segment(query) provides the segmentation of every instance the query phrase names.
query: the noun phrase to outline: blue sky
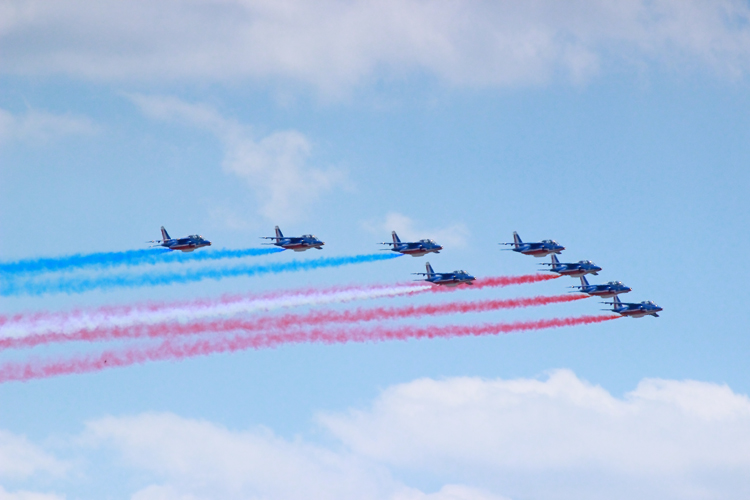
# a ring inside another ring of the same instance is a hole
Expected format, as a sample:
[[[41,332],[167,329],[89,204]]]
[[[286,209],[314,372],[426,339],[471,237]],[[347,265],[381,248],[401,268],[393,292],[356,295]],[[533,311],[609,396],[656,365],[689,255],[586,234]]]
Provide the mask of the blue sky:
[[[437,270],[465,269],[477,276],[529,274],[540,260],[499,251],[515,229],[527,240],[554,238],[566,246],[565,259],[590,259],[605,268],[598,280],[620,279],[633,288],[628,300],[654,300],[665,309],[661,317],[494,337],[345,345],[302,345],[161,363],[0,386],[0,499],[298,498],[449,499],[619,498],[746,498],[750,487],[750,393],[744,251],[749,246],[748,223],[750,105],[747,80],[750,7],[744,2],[573,2],[566,10],[542,0],[519,6],[512,3],[327,2],[314,9],[303,2],[288,2],[284,8],[259,2],[103,4],[10,2],[0,34],[0,260],[143,248],[164,224],[174,237],[199,232],[220,248],[254,248],[278,223],[287,234],[314,233],[327,243],[324,252],[254,258],[258,263],[375,252],[393,228],[405,239],[434,237],[446,250],[428,258]],[[423,269],[425,258],[403,257],[390,261],[333,269],[148,288],[0,299],[0,313],[65,310],[150,300],[168,301],[314,286],[398,282]],[[597,313],[600,305],[593,299],[570,304],[438,319],[437,324],[472,323]],[[566,278],[542,284],[468,292],[462,299],[558,294],[575,281]],[[87,352],[98,346],[72,345],[0,353],[3,360]],[[429,303],[433,296],[373,301],[357,305]]]

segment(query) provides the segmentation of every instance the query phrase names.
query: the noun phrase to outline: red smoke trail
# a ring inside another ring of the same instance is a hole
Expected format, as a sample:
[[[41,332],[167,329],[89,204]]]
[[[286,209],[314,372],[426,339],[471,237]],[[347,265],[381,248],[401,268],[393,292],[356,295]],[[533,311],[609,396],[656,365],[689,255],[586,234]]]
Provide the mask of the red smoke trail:
[[[306,314],[288,314],[280,316],[268,316],[249,319],[225,319],[184,323],[166,322],[154,324],[123,327],[106,327],[94,329],[84,329],[68,334],[51,334],[33,335],[25,337],[0,339],[0,349],[13,348],[27,348],[47,343],[71,341],[102,341],[126,338],[161,337],[171,337],[183,335],[240,331],[244,332],[285,329],[300,326],[315,326],[331,323],[348,323],[407,318],[414,317],[489,311],[539,306],[577,301],[589,297],[582,294],[554,296],[541,296],[525,298],[504,299],[397,307],[360,308],[347,311],[335,311],[331,310],[313,311]]]
[[[547,281],[559,278],[559,275],[549,274],[531,274],[533,275],[511,276],[504,276],[483,278],[475,280],[472,288],[499,287],[503,287],[513,285],[529,284]]]
[[[100,328],[128,327],[140,324],[154,324],[170,320],[198,320],[197,316],[222,316],[272,308],[282,308],[320,303],[345,302],[370,298],[385,298],[390,295],[396,296],[435,292],[455,291],[459,288],[447,288],[440,286],[429,286],[423,282],[408,282],[391,285],[345,286],[320,289],[305,289],[274,292],[256,295],[225,296],[218,299],[205,299],[185,302],[163,303],[159,302],[121,306],[111,306],[94,309],[55,313],[39,312],[0,317],[0,348],[18,345],[15,340],[31,336],[58,335],[67,335],[84,329],[93,330]],[[473,287],[459,287],[465,289],[516,285],[544,281],[558,277],[550,275],[538,274],[512,277],[494,277],[478,280]]]
[[[431,338],[446,338],[489,335],[600,323],[621,317],[608,315],[592,316],[586,316],[470,326],[416,327],[405,326],[389,328],[353,328],[297,330],[249,336],[240,334],[198,339],[188,342],[182,342],[175,339],[167,339],[157,346],[105,351],[98,355],[73,357],[68,359],[19,363],[7,363],[0,366],[0,383],[11,381],[25,381],[62,375],[96,372],[113,367],[121,367],[153,361],[186,359],[191,357],[253,349],[274,348],[289,344],[309,343],[338,344],[352,342],[370,342]]]

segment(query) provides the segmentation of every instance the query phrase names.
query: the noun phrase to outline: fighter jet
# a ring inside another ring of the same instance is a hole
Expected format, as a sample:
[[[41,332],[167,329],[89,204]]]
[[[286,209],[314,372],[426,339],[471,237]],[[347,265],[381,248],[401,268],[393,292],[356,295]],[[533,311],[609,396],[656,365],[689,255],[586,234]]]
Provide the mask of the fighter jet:
[[[162,239],[149,241],[149,243],[158,243],[154,246],[162,246],[167,248],[170,250],[179,250],[185,252],[191,252],[198,248],[206,246],[211,246],[211,242],[198,235],[192,235],[182,238],[172,239],[162,225],[161,229]]]
[[[425,275],[427,279],[415,281],[426,281],[436,285],[457,286],[461,284],[472,285],[472,283],[476,278],[461,270],[457,270],[450,273],[435,273],[429,262],[426,262],[426,273],[411,273],[417,275]]]
[[[593,285],[589,284],[585,276],[580,276],[581,284],[580,286],[571,286],[568,288],[577,288],[579,292],[594,296],[605,298],[611,298],[623,293],[629,293],[632,289],[626,286],[620,281],[611,281],[605,284],[601,284]]]
[[[552,266],[549,271],[558,273],[562,276],[580,277],[589,274],[597,275],[602,269],[601,267],[597,266],[591,261],[580,261],[576,263],[560,263],[556,256],[557,255],[551,255],[551,263],[544,263],[539,265],[545,265]]]
[[[648,315],[659,317],[658,312],[664,310],[652,301],[644,301],[640,303],[622,303],[616,295],[611,302],[602,302],[605,304],[610,304],[613,306],[612,311],[621,315],[622,316],[638,318]]]
[[[272,237],[260,237],[263,239],[270,239],[276,241],[273,243],[267,243],[267,245],[274,245],[286,249],[294,250],[296,252],[301,252],[313,248],[320,250],[325,243],[319,240],[316,236],[309,234],[303,235],[300,237],[284,237],[278,226],[275,226],[275,230],[276,236]]]
[[[510,250],[521,253],[525,255],[531,255],[535,257],[543,257],[552,254],[559,254],[566,248],[552,240],[542,240],[541,242],[523,243],[517,232],[513,231],[514,243],[499,243],[502,245],[513,245],[515,248],[505,249],[502,250]]]
[[[416,242],[401,242],[395,231],[392,231],[392,236],[393,242],[384,242],[379,244],[386,245],[392,245],[392,249],[383,249],[415,257],[423,256],[431,252],[438,253],[443,247],[437,244],[434,240],[428,239],[423,239]]]

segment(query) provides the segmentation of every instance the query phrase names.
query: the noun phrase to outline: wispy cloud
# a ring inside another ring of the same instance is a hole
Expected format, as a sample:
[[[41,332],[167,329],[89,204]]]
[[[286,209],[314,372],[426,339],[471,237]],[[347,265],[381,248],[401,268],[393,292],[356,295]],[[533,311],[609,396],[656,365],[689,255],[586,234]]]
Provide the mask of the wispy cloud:
[[[343,170],[331,167],[323,169],[311,166],[309,162],[313,147],[309,139],[303,134],[294,130],[276,132],[261,138],[256,138],[250,127],[220,115],[214,108],[201,104],[188,103],[173,97],[131,95],[131,99],[146,115],[155,119],[184,123],[205,129],[217,137],[224,144],[225,156],[222,163],[223,170],[242,179],[254,192],[259,204],[261,214],[272,221],[284,222],[300,218],[310,206],[324,194],[348,184],[347,175]],[[238,225],[240,221],[234,220],[233,224]]]
[[[8,479],[22,479],[41,473],[59,476],[63,475],[69,466],[27,440],[25,437],[16,435],[0,429],[0,477]],[[0,498],[3,498],[1,492]]]
[[[413,241],[425,238],[430,238],[443,245],[461,248],[466,247],[470,233],[465,224],[458,223],[443,227],[433,228],[426,228],[421,226],[408,216],[397,212],[390,212],[384,218],[368,220],[362,223],[363,227],[375,236],[380,236],[386,240],[390,241],[390,232],[395,230],[403,241]]]
[[[744,76],[750,68],[750,5],[740,0],[604,0],[560,2],[553,0],[463,2],[408,0],[378,2],[331,0],[311,3],[303,0],[272,2],[260,0],[230,0],[219,2],[131,1],[113,0],[99,4],[94,10],[85,0],[63,0],[43,5],[27,0],[3,4],[0,20],[0,42],[4,46],[2,72],[22,75],[59,73],[95,80],[169,80],[232,81],[249,79],[273,81],[280,78],[308,84],[329,93],[376,79],[427,73],[450,85],[487,86],[533,85],[557,80],[583,82],[609,68],[641,70],[645,64],[679,70],[705,69],[730,77]]]
[[[71,135],[90,135],[96,133],[98,128],[92,120],[86,117],[69,115],[59,115],[37,110],[31,110],[21,114],[14,114],[6,110],[0,109],[0,142],[16,140],[28,142],[45,142],[59,137]]]
[[[0,500],[64,500],[66,497],[51,493],[43,493],[23,490],[12,492],[6,490],[0,485]]]

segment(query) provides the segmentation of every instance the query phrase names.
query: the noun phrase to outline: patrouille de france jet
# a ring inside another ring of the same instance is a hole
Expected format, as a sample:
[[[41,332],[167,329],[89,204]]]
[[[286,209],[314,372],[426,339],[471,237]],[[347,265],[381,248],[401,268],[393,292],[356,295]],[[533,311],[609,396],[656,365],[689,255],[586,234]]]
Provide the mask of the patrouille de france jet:
[[[559,254],[566,248],[552,240],[542,240],[541,242],[523,243],[517,232],[514,231],[513,235],[514,239],[514,243],[499,243],[502,245],[512,245],[514,248],[504,249],[505,250],[510,250],[521,253],[525,255],[531,255],[535,257],[543,257],[552,254]]]
[[[580,286],[572,286],[569,288],[577,288],[579,292],[589,294],[587,295],[605,298],[611,298],[621,294],[630,292],[632,289],[626,286],[620,281],[611,281],[605,284],[597,284],[593,285],[589,284],[585,276],[580,276],[581,284]]]
[[[614,307],[610,310],[621,315],[621,316],[639,318],[648,315],[659,317],[658,313],[664,309],[657,305],[652,301],[644,301],[640,303],[622,303],[616,295],[612,302],[604,302],[604,304],[610,304]]]
[[[192,235],[182,238],[171,239],[164,226],[161,227],[162,239],[160,240],[153,240],[148,243],[156,243],[160,246],[166,247],[170,250],[179,250],[185,252],[191,252],[198,248],[206,246],[211,246],[211,242],[198,235]]]
[[[476,278],[461,270],[457,270],[450,273],[435,273],[429,262],[426,265],[426,273],[411,273],[417,275],[422,275],[426,276],[426,279],[416,281],[426,281],[436,285],[457,286],[461,284],[472,285],[472,283]]]
[[[443,247],[438,244],[433,240],[429,239],[423,239],[416,242],[402,242],[397,235],[396,231],[392,231],[392,236],[393,242],[384,242],[379,244],[386,245],[392,245],[392,249],[385,249],[395,252],[416,257],[423,256],[431,252],[438,253]]]
[[[551,255],[551,263],[544,263],[540,265],[552,266],[549,271],[557,273],[562,276],[580,277],[589,274],[597,275],[602,268],[587,260],[574,263],[560,263],[556,256],[557,255]]]
[[[270,239],[276,241],[273,243],[269,243],[269,245],[274,245],[286,249],[293,250],[297,252],[301,252],[313,248],[320,250],[325,243],[320,240],[315,236],[310,234],[303,235],[300,237],[284,237],[278,226],[275,226],[275,230],[276,236],[272,237],[260,237],[263,239]]]

